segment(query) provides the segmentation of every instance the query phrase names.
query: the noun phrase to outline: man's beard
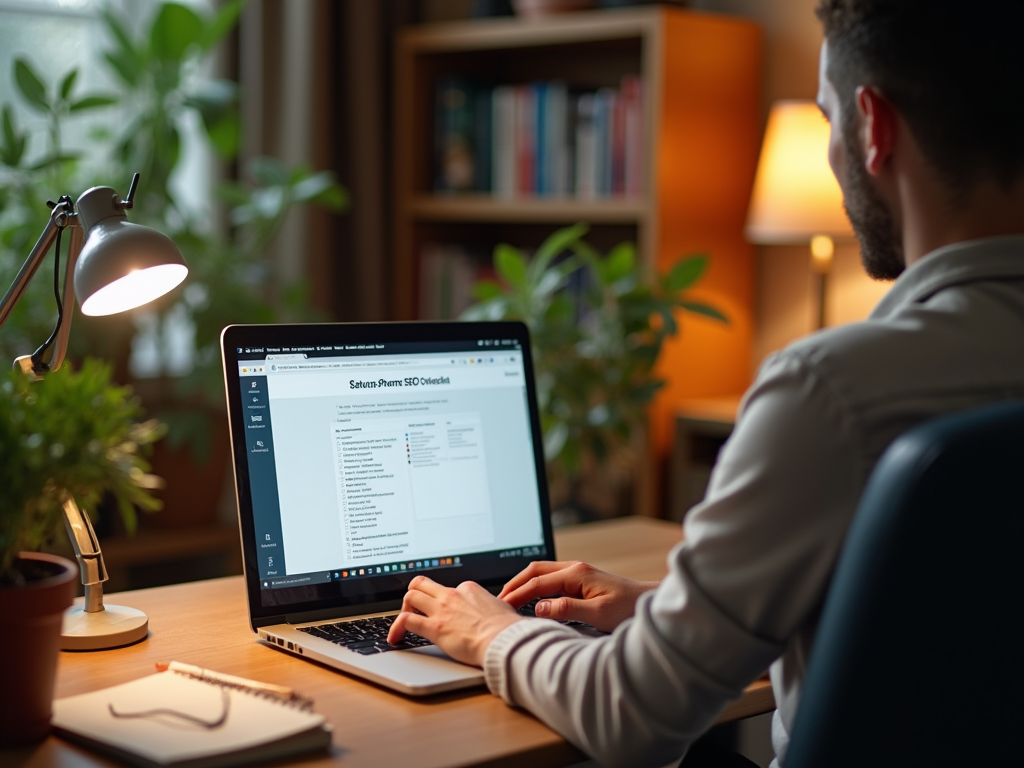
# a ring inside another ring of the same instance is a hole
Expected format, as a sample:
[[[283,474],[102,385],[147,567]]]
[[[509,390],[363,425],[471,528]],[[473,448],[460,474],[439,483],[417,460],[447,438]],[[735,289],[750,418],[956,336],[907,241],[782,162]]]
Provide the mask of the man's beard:
[[[897,228],[889,207],[874,188],[864,166],[864,157],[856,137],[854,125],[843,131],[847,161],[846,165],[847,177],[843,190],[844,206],[860,245],[862,263],[868,275],[875,280],[895,280],[906,268],[901,234]]]

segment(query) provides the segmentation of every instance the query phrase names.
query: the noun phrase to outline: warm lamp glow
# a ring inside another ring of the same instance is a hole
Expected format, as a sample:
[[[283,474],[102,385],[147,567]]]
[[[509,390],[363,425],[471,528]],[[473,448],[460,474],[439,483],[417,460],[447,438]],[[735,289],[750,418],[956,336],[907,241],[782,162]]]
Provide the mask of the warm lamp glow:
[[[816,235],[811,240],[811,252],[813,265],[818,272],[827,273],[831,266],[832,259],[834,252],[834,243],[831,237],[824,235]]]
[[[91,316],[104,316],[129,310],[147,303],[165,294],[181,283],[187,275],[188,269],[183,264],[166,264],[133,271],[92,294],[81,306],[82,313]]]
[[[806,244],[816,235],[848,237],[853,234],[842,204],[842,194],[828,164],[829,125],[812,101],[780,101],[773,106],[769,117],[757,171],[746,230],[749,241],[765,244]]]

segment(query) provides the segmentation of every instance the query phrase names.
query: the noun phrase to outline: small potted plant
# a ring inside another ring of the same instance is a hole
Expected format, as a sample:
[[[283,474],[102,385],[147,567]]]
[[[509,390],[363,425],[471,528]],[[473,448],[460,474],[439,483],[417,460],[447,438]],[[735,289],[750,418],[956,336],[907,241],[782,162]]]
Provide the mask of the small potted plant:
[[[0,524],[0,675],[9,701],[18,703],[0,718],[0,749],[28,743],[44,737],[48,731],[63,613],[73,600],[77,567],[67,559],[42,552],[64,536],[62,504],[69,493],[83,509],[91,510],[105,493],[117,503],[129,531],[134,529],[137,507],[148,511],[160,505],[149,492],[158,482],[142,455],[162,433],[162,426],[154,421],[140,422],[141,409],[128,388],[111,385],[109,367],[88,359],[76,373],[67,365],[36,382],[15,370],[0,378]]]
[[[474,287],[478,303],[462,314],[466,320],[519,319],[530,329],[545,450],[554,504],[561,522],[576,522],[623,513],[621,499],[643,450],[648,406],[665,382],[656,375],[656,367],[664,342],[678,333],[681,313],[693,313],[725,323],[728,319],[716,308],[689,298],[684,294],[702,278],[709,259],[701,253],[680,259],[662,275],[638,261],[634,244],[625,241],[603,255],[583,240],[588,228],[582,224],[557,230],[542,243],[530,260],[510,245],[498,245],[494,252],[494,265],[499,281],[483,280]]]

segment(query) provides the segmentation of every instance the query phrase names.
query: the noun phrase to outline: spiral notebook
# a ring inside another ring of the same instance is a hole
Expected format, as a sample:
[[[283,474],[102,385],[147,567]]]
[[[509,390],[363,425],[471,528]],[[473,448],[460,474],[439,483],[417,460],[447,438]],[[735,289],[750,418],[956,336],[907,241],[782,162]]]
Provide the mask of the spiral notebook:
[[[332,730],[321,715],[313,713],[305,700],[285,701],[239,685],[227,685],[168,670],[102,690],[55,700],[52,721],[55,734],[133,765],[146,767],[219,768],[289,756],[330,747]]]

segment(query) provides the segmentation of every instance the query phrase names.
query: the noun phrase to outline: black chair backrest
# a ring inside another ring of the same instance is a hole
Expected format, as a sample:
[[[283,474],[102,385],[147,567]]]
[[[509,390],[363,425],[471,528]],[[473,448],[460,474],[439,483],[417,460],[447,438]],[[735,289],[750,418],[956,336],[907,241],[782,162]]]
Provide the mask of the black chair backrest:
[[[910,430],[891,445],[875,468],[853,520],[827,597],[783,768],[840,768],[844,766],[989,766],[1024,765],[1024,528],[1024,402],[1009,402],[941,417]]]

